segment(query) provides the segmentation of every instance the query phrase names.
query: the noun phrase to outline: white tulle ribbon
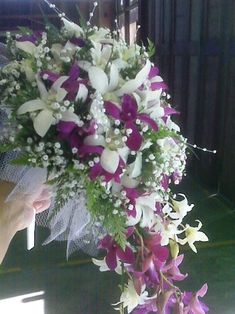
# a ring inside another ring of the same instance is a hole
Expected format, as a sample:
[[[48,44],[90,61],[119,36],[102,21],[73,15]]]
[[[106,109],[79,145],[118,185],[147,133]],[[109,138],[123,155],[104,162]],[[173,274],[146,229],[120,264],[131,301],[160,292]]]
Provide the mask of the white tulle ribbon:
[[[34,208],[34,213],[32,222],[30,224],[27,229],[27,249],[30,250],[33,248],[34,248],[35,242],[35,220],[36,212]]]

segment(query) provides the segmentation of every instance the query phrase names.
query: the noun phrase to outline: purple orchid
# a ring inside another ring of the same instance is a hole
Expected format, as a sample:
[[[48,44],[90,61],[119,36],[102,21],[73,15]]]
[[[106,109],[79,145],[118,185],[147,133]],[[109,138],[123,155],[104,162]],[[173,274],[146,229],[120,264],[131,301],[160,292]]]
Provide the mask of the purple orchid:
[[[201,297],[205,297],[204,296],[207,292],[208,287],[207,284],[204,284],[201,289],[194,294],[191,292],[185,292],[183,298],[183,302],[186,306],[185,307],[184,314],[204,314],[208,312],[209,310],[208,306],[202,302],[197,298]]]
[[[106,235],[102,240],[100,244],[99,248],[105,249],[107,251],[106,260],[107,266],[108,266],[110,270],[115,270],[117,266],[117,260],[119,260],[125,263],[129,264],[133,264],[135,260],[135,257],[133,252],[131,248],[127,245],[126,244],[125,250],[122,249],[113,238],[109,235]],[[133,228],[129,228],[127,231],[126,238],[130,237],[133,233]]]
[[[148,77],[151,83],[151,90],[160,90],[158,89],[167,90],[168,88],[168,86],[164,83],[162,78],[159,75],[159,69],[156,67],[152,67],[149,73],[149,75]]]
[[[87,84],[87,80],[79,79],[80,74],[80,70],[79,66],[75,63],[74,63],[71,68],[68,74],[67,78],[63,83],[61,87],[65,89],[67,93],[66,99],[73,102],[73,101],[77,101],[79,98],[85,101],[87,97],[88,93],[86,86]],[[40,75],[42,78],[46,75],[48,80],[54,83],[55,81],[61,77],[61,74],[51,71],[47,70],[41,72]]]
[[[122,99],[122,104],[121,109],[119,108],[113,103],[109,101],[105,101],[105,107],[106,113],[115,119],[119,120],[123,122],[126,130],[130,129],[131,133],[128,138],[126,144],[131,150],[138,151],[140,148],[143,140],[141,135],[135,123],[137,119],[144,123],[148,124],[154,131],[158,131],[158,127],[155,121],[149,117],[149,115],[142,113],[138,113],[138,106],[134,98],[129,95],[125,94]]]
[[[165,175],[163,175],[162,178],[161,184],[165,191],[167,190],[169,186],[170,180],[169,176]]]
[[[65,121],[60,121],[57,125],[58,136],[60,140],[62,140],[68,142],[71,148],[75,148],[80,149],[84,146],[83,142],[84,138],[88,135],[94,134],[95,132],[95,123],[91,122],[88,126],[78,127],[77,123]]]
[[[153,236],[149,236],[144,239],[144,248],[140,248],[138,254],[139,258],[139,262],[137,265],[129,267],[128,269],[133,275],[133,279],[135,277],[136,289],[144,283],[149,287],[153,288],[160,283],[160,275],[159,273],[166,262],[169,256],[169,252],[167,248],[160,245],[161,237],[159,234],[154,234]],[[141,270],[137,270],[136,268],[137,267]]]
[[[143,262],[143,272],[148,279],[150,285],[159,283],[159,272],[165,264],[167,260],[169,255],[169,251],[167,247],[160,246],[161,236],[158,234],[154,234],[153,236],[149,237],[144,240],[145,246],[148,251],[148,252]]]
[[[30,42],[34,44],[40,39],[41,39],[42,35],[42,31],[36,31],[31,34],[29,35],[23,35],[19,38],[16,40],[19,42],[23,42],[27,41]]]
[[[109,182],[109,181],[113,180],[117,183],[120,183],[121,181],[121,175],[123,171],[122,170],[125,164],[121,158],[119,160],[119,164],[115,172],[114,173],[110,173],[103,168],[100,162],[97,163],[91,168],[90,173],[89,175],[91,180],[95,180],[98,177],[103,176],[105,182]],[[96,153],[100,155],[101,155],[104,150],[105,149],[99,146],[87,146],[83,148],[82,151],[84,154],[84,151],[91,153]]]
[[[79,66],[75,63],[76,64],[73,64],[70,70],[68,75],[68,79],[63,83],[62,87],[68,92],[67,97],[68,100],[71,101],[75,101],[79,98],[78,96],[78,92],[81,85],[85,86],[87,83],[87,81],[85,80],[78,80],[80,74],[80,70]],[[87,93],[84,94],[86,95],[81,95],[80,99],[81,98],[82,98],[86,99],[87,95]]]
[[[169,116],[173,115],[180,114],[180,112],[176,111],[174,108],[170,107],[164,107],[164,116]]]
[[[86,41],[84,39],[80,38],[72,37],[74,38],[69,39],[69,40],[72,44],[81,48],[85,46],[86,45]]]
[[[48,80],[52,82],[53,83],[61,77],[61,73],[60,75],[59,73],[48,70],[44,70],[46,71],[41,71],[40,73],[40,77],[42,78],[46,77],[47,79]]]
[[[151,301],[147,301],[144,305],[139,305],[135,310],[134,308],[133,314],[144,314],[155,313],[159,313],[156,305],[156,300],[149,300]]]
[[[183,254],[175,258],[176,259],[171,260],[171,262],[166,265],[163,266],[162,271],[166,276],[169,280],[180,281],[184,280],[188,275],[189,274],[182,274],[179,269],[179,265],[182,263],[184,256]]]
[[[59,134],[59,139],[68,142],[71,148],[79,148],[82,144],[82,139],[81,135],[82,129],[77,126],[74,122],[70,122],[60,121],[57,125],[57,130]]]

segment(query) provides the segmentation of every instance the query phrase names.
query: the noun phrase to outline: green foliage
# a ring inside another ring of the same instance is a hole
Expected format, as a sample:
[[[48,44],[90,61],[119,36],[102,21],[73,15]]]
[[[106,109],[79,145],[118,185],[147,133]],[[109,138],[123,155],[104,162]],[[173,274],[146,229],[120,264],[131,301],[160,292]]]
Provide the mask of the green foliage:
[[[136,59],[135,61],[134,59],[134,62],[130,60],[129,61],[130,66],[127,68],[121,70],[120,73],[124,79],[125,78],[128,77],[130,79],[134,79],[137,73],[141,70],[141,66],[143,66],[138,62],[140,61]]]
[[[63,39],[61,35],[60,30],[54,25],[47,20],[46,23],[47,36],[48,40],[50,43],[51,44],[61,42],[63,41]]]
[[[33,32],[30,28],[21,26],[18,26],[18,28],[21,34],[24,35],[31,35]]]
[[[29,161],[29,155],[24,154],[22,155],[21,155],[15,159],[11,161],[11,164],[19,166],[23,166],[28,165],[30,164],[32,167],[31,163]]]
[[[100,219],[100,217],[103,217],[102,222],[108,233],[112,235],[115,240],[120,246],[121,248],[125,249],[126,243],[126,237],[125,233],[126,229],[126,221],[122,208],[118,208],[114,207],[114,201],[108,197],[108,196],[104,198],[105,192],[103,188],[99,183],[100,182],[87,181],[86,185],[87,201],[87,207],[90,212],[95,219]],[[114,214],[113,212],[114,208],[118,210],[118,214]]]
[[[1,143],[0,148],[0,153],[5,153],[15,149],[15,145],[12,143]]]
[[[150,58],[154,56],[156,52],[156,49],[154,44],[149,38],[147,39],[148,43],[147,51],[149,58]]]
[[[74,195],[78,193],[78,186],[74,184],[74,187],[71,187],[71,181],[75,180],[79,183],[82,176],[82,173],[78,171],[74,172],[73,173],[71,167],[68,167],[65,172],[63,172],[60,176],[49,181],[47,181],[48,184],[57,186],[56,187],[56,191],[55,202],[51,216],[49,217],[49,221],[58,213],[65,204],[69,201],[71,197],[71,193],[74,193]]]
[[[168,137],[170,137],[180,139],[180,135],[178,134],[174,131],[169,130],[168,128],[162,127],[156,132],[155,132],[151,130],[147,133],[147,136],[154,144],[157,140],[162,139]]]
[[[80,25],[82,29],[86,30],[87,28],[87,22],[85,18],[83,16],[82,11],[81,13],[80,9],[78,5],[76,5],[76,9],[78,13],[79,19],[79,25]]]

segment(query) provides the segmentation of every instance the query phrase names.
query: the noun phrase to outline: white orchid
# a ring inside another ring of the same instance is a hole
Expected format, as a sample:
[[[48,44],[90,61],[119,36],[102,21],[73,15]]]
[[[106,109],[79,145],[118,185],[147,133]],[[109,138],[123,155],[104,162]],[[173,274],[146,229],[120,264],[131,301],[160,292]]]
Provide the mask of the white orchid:
[[[125,146],[121,147],[116,147],[111,149],[108,144],[107,144],[103,135],[99,135],[95,134],[97,135],[90,135],[85,138],[84,143],[87,145],[96,146],[100,146],[104,147],[104,149],[101,155],[100,160],[101,165],[104,170],[112,174],[114,174],[116,171],[119,165],[120,159],[120,157],[126,162],[129,153],[129,149]]]
[[[106,260],[106,256],[104,259],[100,260],[93,258],[92,257],[92,262],[100,268],[98,269],[102,272],[110,271],[110,269],[107,265]],[[117,266],[115,270],[116,273],[120,275],[122,274],[122,270],[121,263],[119,259],[117,259]]]
[[[134,79],[129,80],[123,84],[123,85],[116,93],[119,97],[124,95],[125,94],[130,94],[134,92],[146,81],[150,71],[151,67],[151,62],[148,60],[147,59],[145,66],[139,71]]]
[[[117,67],[113,64],[111,64],[110,68],[110,72],[109,77],[100,67],[92,66],[89,68],[88,73],[89,79],[93,88],[102,95],[114,90],[117,88],[119,81],[119,73]]]
[[[188,243],[192,250],[196,253],[197,253],[197,250],[193,242],[200,241],[204,242],[209,241],[209,240],[205,233],[198,231],[201,229],[202,225],[202,224],[199,220],[195,220],[198,222],[198,226],[196,227],[191,227],[190,225],[186,224],[185,232],[186,238],[184,239],[179,239],[179,243],[184,246],[187,242]]]
[[[146,289],[146,285],[143,285],[141,291],[140,295],[137,293],[132,280],[129,280],[127,285],[125,285],[125,288],[122,294],[121,293],[120,301],[115,304],[113,304],[114,306],[118,305],[123,304],[123,307],[128,309],[127,310],[128,314],[130,313],[139,305],[145,304],[145,302],[150,299],[148,296],[148,292],[144,289]],[[119,308],[114,308],[117,310],[119,310]]]
[[[175,240],[173,241],[179,242],[178,235],[184,232],[184,230],[178,228],[181,222],[181,220],[177,220],[169,221],[165,222],[158,219],[157,223],[154,226],[154,230],[155,232],[159,232],[161,235],[161,245],[164,246],[168,245],[170,241],[171,240]]]
[[[175,212],[172,212],[168,215],[173,219],[182,219],[186,216],[189,211],[191,211],[194,206],[194,204],[189,205],[186,196],[183,194],[178,194],[183,197],[183,200],[181,201],[177,201],[173,199],[172,202],[173,208]]]
[[[33,43],[30,41],[16,41],[15,44],[16,42],[16,47],[21,50],[33,56],[34,56],[37,49],[37,46]]]
[[[170,116],[168,116],[165,122],[162,120],[160,120],[164,123],[164,127],[165,126],[170,130],[172,130],[176,132],[180,132],[180,128],[177,124],[173,122]]]
[[[92,41],[93,47],[90,51],[91,51],[92,61],[93,65],[101,67],[103,70],[106,66],[109,59],[110,60],[111,55],[112,53],[112,49],[111,45],[103,45],[99,43],[93,42]]]
[[[179,149],[179,145],[177,145],[177,144],[173,138],[169,137],[165,137],[165,138],[157,140],[157,143],[160,147],[162,151],[166,154],[172,154],[178,151]]]
[[[106,28],[104,28],[100,27],[102,28],[97,29],[93,34],[88,37],[92,42],[101,43],[113,43],[113,40],[110,36],[110,30]]]
[[[74,37],[72,36],[79,37],[84,34],[84,32],[82,28],[78,25],[73,22],[72,22],[65,18],[62,18],[62,21],[64,25],[64,27],[69,35],[69,36]]]
[[[119,71],[113,62],[110,67],[110,72],[109,77],[104,71],[104,70],[99,67],[93,66],[89,68],[88,73],[91,84],[94,89],[103,95],[104,95],[112,91],[114,92],[116,96],[120,97],[126,94],[130,94],[134,92],[144,83],[148,76],[151,66],[150,60],[147,60],[145,66],[139,71],[134,79],[124,82],[123,86],[119,89],[117,89],[119,82]]]
[[[67,80],[68,76],[62,76],[56,80],[49,91],[47,91],[46,87],[38,77],[36,78],[38,89],[40,94],[40,98],[34,99],[26,102],[20,106],[17,112],[18,116],[19,115],[27,113],[37,112],[36,116],[33,118],[33,122],[34,128],[38,135],[44,137],[50,127],[55,121],[53,103],[60,102],[64,99],[67,94],[66,90],[60,86]],[[67,110],[67,111],[61,113],[61,120],[66,121],[70,121],[77,122],[78,118],[75,114]]]
[[[158,193],[151,193],[151,194],[138,197],[136,200],[135,208],[136,212],[136,217],[130,216],[127,219],[127,225],[129,226],[133,226],[139,223],[142,228],[146,227],[150,229],[157,223],[157,217],[155,213],[156,209],[155,206],[156,202],[161,201],[163,201],[162,200]]]
[[[157,119],[163,117],[165,113],[163,107],[161,107],[161,103],[160,98],[162,93],[162,89],[157,90],[153,91],[147,89],[145,90],[141,90],[143,91],[138,90],[137,93],[139,97],[138,98],[136,97],[137,102],[139,107],[144,108],[145,112],[149,114],[152,119]]]
[[[32,68],[32,65],[31,60],[26,59],[21,61],[21,71],[23,71],[25,73],[26,77],[29,82],[35,81],[35,73]]]

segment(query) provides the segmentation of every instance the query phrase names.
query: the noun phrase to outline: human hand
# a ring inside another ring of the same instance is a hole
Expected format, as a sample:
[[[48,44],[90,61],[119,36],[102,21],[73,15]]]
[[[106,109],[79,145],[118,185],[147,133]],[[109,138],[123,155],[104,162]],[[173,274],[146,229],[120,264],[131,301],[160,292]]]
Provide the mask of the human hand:
[[[33,220],[35,215],[42,212],[50,207],[51,201],[52,192],[50,188],[44,185],[40,187],[40,188],[36,193],[22,197],[20,201],[24,203],[22,204],[23,210],[21,210],[18,206],[18,213],[16,212],[18,216],[17,221],[17,231],[22,230],[28,227]]]
[[[29,195],[20,194],[10,201],[6,202],[5,201],[7,197],[10,193],[14,187],[14,184],[5,181],[0,183],[0,265],[5,255],[11,241],[17,231],[27,228],[31,223],[33,221],[35,213],[41,212],[49,207],[51,202],[51,192],[49,188],[45,186],[41,186],[35,194]]]
[[[7,225],[9,229],[15,232],[22,230],[28,227],[32,221],[36,213],[40,213],[50,207],[51,199],[52,194],[50,188],[44,185],[39,188],[38,191],[33,194],[28,195],[20,194],[14,197],[14,199],[7,202],[5,200],[7,196],[13,188],[13,184],[6,182],[1,183],[0,208],[0,219],[1,223]]]

